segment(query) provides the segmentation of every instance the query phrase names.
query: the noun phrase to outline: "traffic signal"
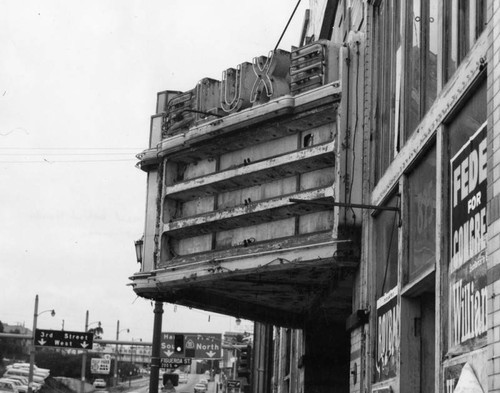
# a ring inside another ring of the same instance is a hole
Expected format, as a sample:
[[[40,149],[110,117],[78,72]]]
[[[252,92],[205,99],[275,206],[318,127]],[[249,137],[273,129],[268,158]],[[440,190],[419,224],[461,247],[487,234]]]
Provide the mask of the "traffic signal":
[[[179,380],[179,374],[173,373],[164,373],[163,376],[163,385],[166,386],[168,382],[169,380],[173,386],[178,386]]]
[[[175,334],[174,337],[174,352],[177,353],[184,353],[184,335],[180,334]]]
[[[250,345],[240,348],[239,353],[237,373],[238,377],[245,377],[249,380],[250,380],[251,368],[251,351],[252,349]]]

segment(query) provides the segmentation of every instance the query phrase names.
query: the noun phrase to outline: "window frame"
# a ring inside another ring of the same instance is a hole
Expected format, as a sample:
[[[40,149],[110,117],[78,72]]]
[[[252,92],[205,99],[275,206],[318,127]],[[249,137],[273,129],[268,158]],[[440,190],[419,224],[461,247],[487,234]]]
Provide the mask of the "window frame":
[[[379,54],[379,58],[374,60],[374,68],[373,77],[375,90],[373,97],[375,104],[374,109],[375,119],[374,123],[375,133],[374,155],[375,159],[374,172],[374,184],[381,178],[384,172],[388,167],[399,150],[399,130],[400,98],[398,94],[400,90],[402,45],[403,39],[401,32],[402,8],[398,0],[380,0],[374,6],[374,17],[375,21],[373,30],[375,53]],[[390,59],[390,66],[386,67],[388,55]],[[393,19],[393,15],[398,16]]]

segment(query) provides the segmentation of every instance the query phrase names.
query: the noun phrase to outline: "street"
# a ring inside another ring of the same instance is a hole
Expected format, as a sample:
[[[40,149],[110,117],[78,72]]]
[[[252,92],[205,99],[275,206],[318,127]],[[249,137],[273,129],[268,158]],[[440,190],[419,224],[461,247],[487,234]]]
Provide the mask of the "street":
[[[120,392],[131,393],[149,393],[149,378],[147,375],[146,377],[136,380],[131,381],[129,388],[129,382],[122,383]],[[202,379],[206,378],[206,376],[202,374],[188,374],[187,383],[179,383],[177,387],[175,387],[176,393],[194,393],[194,386]],[[214,393],[218,392],[217,386],[218,376],[216,376],[216,381],[209,382],[208,385],[207,393]],[[159,393],[163,390],[160,389],[164,386],[160,380],[159,387]]]

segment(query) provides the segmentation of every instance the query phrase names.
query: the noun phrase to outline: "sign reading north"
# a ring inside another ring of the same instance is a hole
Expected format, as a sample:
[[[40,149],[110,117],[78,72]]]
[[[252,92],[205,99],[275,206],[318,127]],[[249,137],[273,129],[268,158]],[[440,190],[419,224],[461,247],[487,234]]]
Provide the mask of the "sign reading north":
[[[161,346],[161,357],[166,358],[175,357],[205,359],[221,359],[221,352],[222,334],[190,333],[162,333]],[[175,344],[175,337],[180,335],[183,336],[183,347],[181,352],[176,351]]]
[[[54,347],[60,347],[84,349],[92,349],[93,341],[93,333],[51,330],[47,330],[35,329],[35,346]]]
[[[450,344],[449,353],[461,353],[465,349],[469,351],[485,345],[487,340],[487,296],[486,292],[487,280],[486,253],[487,219],[487,129],[485,123],[469,140],[457,154],[450,160],[451,178],[451,259],[449,269]]]

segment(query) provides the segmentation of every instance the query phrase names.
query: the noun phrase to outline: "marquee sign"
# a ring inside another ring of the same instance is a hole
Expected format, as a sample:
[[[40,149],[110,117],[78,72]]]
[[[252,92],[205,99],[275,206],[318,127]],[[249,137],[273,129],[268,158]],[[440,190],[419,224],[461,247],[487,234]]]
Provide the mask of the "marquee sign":
[[[487,130],[486,122],[450,161],[451,167],[451,260],[449,270],[449,310],[450,342],[449,351],[459,353],[479,347],[486,343],[487,335],[487,285],[486,252],[487,218],[486,212],[487,200]]]
[[[157,109],[158,113],[163,113],[162,133],[164,137],[175,135],[192,126],[208,121],[213,121],[220,117],[257,105],[267,102],[272,99],[288,94],[299,94],[339,79],[339,46],[325,40],[321,40],[288,52],[279,49],[269,52],[268,56],[259,56],[254,58],[251,63],[247,62],[241,63],[235,68],[228,68],[223,72],[221,81],[209,78],[205,78],[199,81],[194,89],[184,92],[166,91],[158,94],[158,102]]]

